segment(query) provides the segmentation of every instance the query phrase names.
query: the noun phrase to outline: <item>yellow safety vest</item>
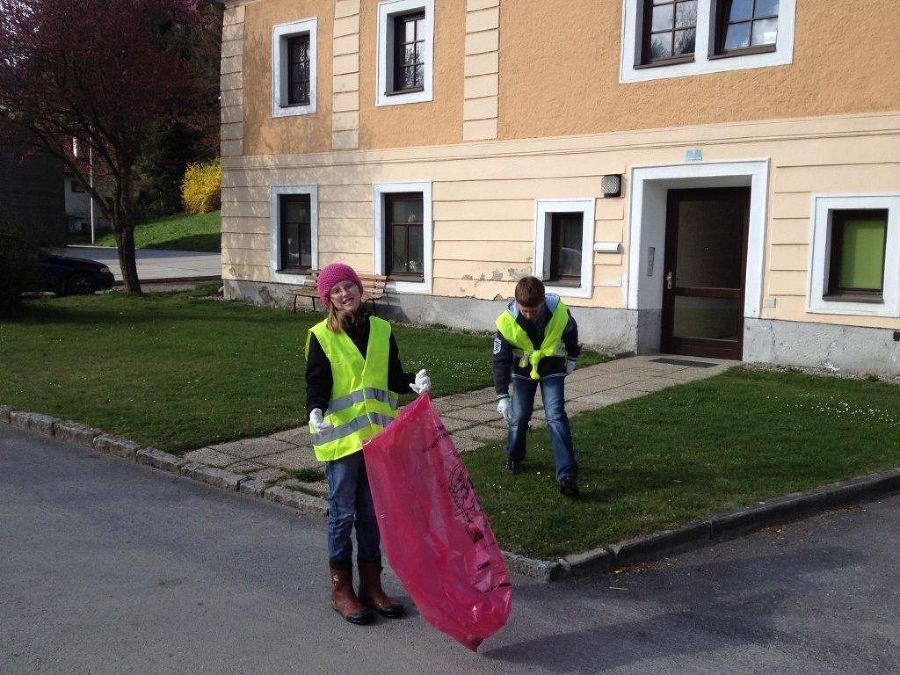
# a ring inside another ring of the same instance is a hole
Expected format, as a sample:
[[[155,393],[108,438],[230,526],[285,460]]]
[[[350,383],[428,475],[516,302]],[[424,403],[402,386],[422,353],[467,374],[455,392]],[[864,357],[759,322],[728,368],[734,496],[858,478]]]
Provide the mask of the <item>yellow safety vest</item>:
[[[359,451],[365,441],[371,439],[383,430],[397,414],[398,397],[388,390],[389,349],[391,329],[387,321],[372,316],[365,359],[346,332],[335,333],[327,327],[326,319],[311,328],[307,337],[306,352],[308,357],[310,335],[315,335],[330,363],[333,377],[331,397],[324,420],[332,424],[334,428],[320,433],[310,423],[309,428],[316,457],[320,461],[332,461]]]
[[[565,356],[566,352],[561,340],[563,332],[568,322],[568,309],[561,299],[554,309],[550,320],[545,330],[544,338],[540,347],[536,349],[524,329],[516,322],[516,318],[509,308],[503,312],[496,321],[497,328],[502,336],[514,347],[513,354],[520,359],[519,366],[523,368],[531,364],[530,378],[537,380],[539,376],[537,368],[541,359],[550,356]]]

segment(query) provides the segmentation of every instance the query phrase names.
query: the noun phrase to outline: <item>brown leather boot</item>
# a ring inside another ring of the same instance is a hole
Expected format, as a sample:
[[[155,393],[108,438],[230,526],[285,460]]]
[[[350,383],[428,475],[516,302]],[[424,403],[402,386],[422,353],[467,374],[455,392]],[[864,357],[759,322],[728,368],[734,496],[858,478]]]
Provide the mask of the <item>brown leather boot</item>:
[[[370,609],[361,603],[353,590],[351,569],[337,569],[330,566],[331,588],[331,605],[348,622],[359,625],[364,625],[370,623],[374,617]]]
[[[383,616],[389,618],[398,618],[404,614],[404,608],[402,604],[389,598],[383,591],[380,580],[381,566],[378,562],[365,563],[358,562],[360,577],[360,600],[366,605],[374,609]]]

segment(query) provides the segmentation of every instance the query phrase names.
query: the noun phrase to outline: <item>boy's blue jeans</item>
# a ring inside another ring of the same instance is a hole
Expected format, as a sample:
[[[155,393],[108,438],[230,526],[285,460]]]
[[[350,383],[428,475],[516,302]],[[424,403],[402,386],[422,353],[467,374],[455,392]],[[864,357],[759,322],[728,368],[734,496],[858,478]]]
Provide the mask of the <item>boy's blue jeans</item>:
[[[538,385],[540,383],[543,405],[555,463],[557,481],[577,478],[578,466],[574,456],[574,451],[569,422],[564,406],[564,387],[565,375],[559,374],[536,380],[514,376],[511,409],[512,418],[509,427],[507,453],[511,460],[522,462],[526,453],[526,434],[534,407],[534,401]]]
[[[365,467],[363,452],[359,451],[334,461],[325,462],[325,473],[328,485],[328,552],[330,564],[337,569],[347,569],[352,567],[353,546],[351,536],[352,529],[356,527],[357,557],[362,562],[380,562],[380,534]]]

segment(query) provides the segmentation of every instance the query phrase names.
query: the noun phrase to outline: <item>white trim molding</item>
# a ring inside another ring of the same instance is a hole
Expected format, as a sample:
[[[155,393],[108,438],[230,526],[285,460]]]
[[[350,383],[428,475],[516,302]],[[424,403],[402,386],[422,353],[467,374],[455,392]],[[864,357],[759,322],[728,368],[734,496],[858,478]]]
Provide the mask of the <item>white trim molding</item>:
[[[796,0],[780,0],[776,43],[774,51],[762,53],[715,57],[715,15],[719,0],[698,0],[695,48],[694,58],[691,62],[641,66],[643,5],[645,0],[623,0],[619,83],[639,82],[660,79],[791,64],[793,60]]]
[[[550,263],[550,258],[548,253],[551,230],[548,224],[553,213],[582,213],[582,237],[580,283],[578,287],[555,285],[550,282],[545,282],[546,290],[564,297],[583,298],[591,298],[593,290],[594,236],[595,224],[595,198],[574,200],[546,199],[535,201],[533,274],[540,279],[547,279]]]
[[[890,317],[900,316],[900,193],[888,194],[813,194],[812,199],[812,236],[808,277],[807,311],[812,313]],[[888,209],[882,302],[867,302],[825,299],[830,271],[832,216],[836,210]]]
[[[383,0],[377,6],[377,47],[376,106],[390,106],[433,101],[433,66],[434,0]],[[398,15],[413,12],[419,10],[424,11],[424,49],[425,65],[423,90],[414,92],[397,94],[387,93],[393,88],[394,32],[392,19]]]
[[[275,186],[271,187],[270,210],[271,254],[271,280],[278,283],[299,284],[306,280],[306,274],[286,273],[279,271],[281,255],[280,219],[280,196],[287,195],[307,194],[310,198],[311,267],[314,271],[318,268],[318,195],[317,186],[313,185],[306,186]]]
[[[661,309],[664,268],[666,205],[668,189],[731,187],[750,186],[750,205],[746,268],[744,284],[744,317],[757,319],[761,313],[769,175],[769,159],[732,161],[731,162],[639,167],[631,168],[631,190],[628,251],[629,261],[624,290],[627,309]],[[656,261],[651,269],[649,263],[651,257]]]
[[[404,293],[431,294],[433,279],[433,231],[432,208],[432,184],[429,180],[418,182],[384,183],[373,184],[373,249],[374,273],[387,276],[387,266],[385,258],[385,241],[386,243],[384,200],[385,195],[399,193],[421,193],[423,202],[423,278],[422,282],[389,280],[385,286],[388,291]]]
[[[317,56],[317,18],[311,18],[273,26],[272,33],[272,62],[271,79],[272,101],[272,117],[279,117],[314,114],[316,110]],[[287,103],[288,89],[288,64],[287,45],[288,39],[303,34],[309,34],[309,103],[305,105],[291,105]]]

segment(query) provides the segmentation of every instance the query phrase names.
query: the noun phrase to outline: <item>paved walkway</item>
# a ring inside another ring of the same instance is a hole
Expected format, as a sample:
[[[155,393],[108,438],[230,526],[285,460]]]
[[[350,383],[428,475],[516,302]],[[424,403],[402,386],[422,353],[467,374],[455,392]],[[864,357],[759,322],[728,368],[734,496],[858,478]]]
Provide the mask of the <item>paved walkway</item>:
[[[222,268],[221,253],[188,251],[145,249],[135,250],[138,275],[142,282],[176,279],[220,278]],[[113,274],[117,282],[123,279],[116,249],[111,247],[87,246],[66,246],[66,248],[57,252],[61,255],[68,257],[95,260],[108,266]]]
[[[571,415],[601,408],[672,386],[717,375],[737,363],[733,361],[688,357],[673,357],[656,355],[625,358],[579,369],[567,377],[566,388],[567,413]],[[292,476],[290,472],[304,469],[321,471],[321,465],[314,457],[306,425],[264,437],[251,438],[200,448],[185,454],[187,460],[253,477],[270,485],[277,484],[323,497],[328,489],[323,480],[301,481]],[[434,399],[434,405],[460,452],[470,451],[506,437],[506,425],[497,414],[495,389],[490,388]],[[544,418],[539,392],[531,426],[543,426]]]

